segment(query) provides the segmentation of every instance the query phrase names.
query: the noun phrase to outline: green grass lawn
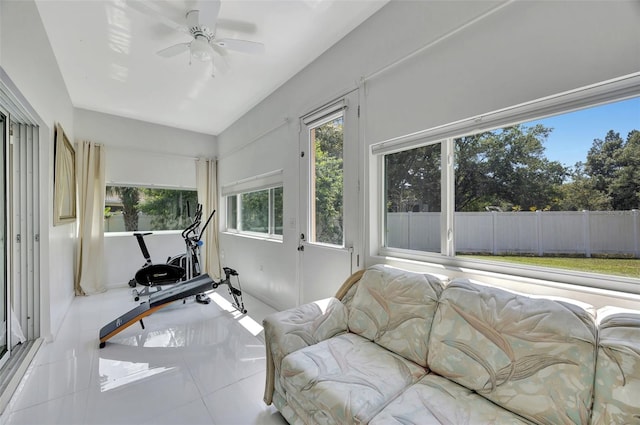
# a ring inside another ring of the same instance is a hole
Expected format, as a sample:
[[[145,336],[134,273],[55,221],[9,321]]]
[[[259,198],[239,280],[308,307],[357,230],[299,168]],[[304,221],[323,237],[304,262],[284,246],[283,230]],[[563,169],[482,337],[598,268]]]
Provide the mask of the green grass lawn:
[[[582,258],[560,257],[539,257],[517,256],[482,256],[475,255],[464,257],[496,261],[501,261],[527,265],[576,270],[585,272],[598,273],[622,276],[634,278],[640,278],[640,259],[623,259],[601,258]]]

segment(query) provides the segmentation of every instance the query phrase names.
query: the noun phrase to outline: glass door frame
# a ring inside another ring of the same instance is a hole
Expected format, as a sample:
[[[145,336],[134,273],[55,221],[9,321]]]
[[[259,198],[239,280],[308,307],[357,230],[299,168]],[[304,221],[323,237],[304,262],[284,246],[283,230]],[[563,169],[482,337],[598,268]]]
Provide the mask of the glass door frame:
[[[299,148],[300,146],[299,179],[298,249],[299,253],[298,270],[299,304],[334,295],[339,287],[349,275],[361,267],[360,257],[361,243],[360,233],[361,229],[359,216],[361,211],[360,198],[360,153],[359,90],[356,89],[314,111],[302,117],[300,121]],[[313,168],[310,162],[316,156],[311,152],[313,148],[310,138],[310,129],[318,127],[331,121],[341,114],[343,119],[343,171],[342,204],[343,235],[341,244],[334,244],[317,242],[312,239],[314,221],[312,216],[315,207],[311,197],[313,191],[310,185],[315,184],[311,173]]]
[[[5,338],[5,345],[0,347],[0,368],[7,362],[11,355],[11,319],[11,297],[8,267],[10,263],[8,260],[8,245],[7,240],[8,230],[9,204],[7,201],[9,168],[7,165],[8,152],[10,133],[10,116],[0,111],[0,129],[1,137],[0,175],[2,180],[0,181],[1,199],[2,205],[0,209],[0,274],[3,283],[0,292],[5,299],[0,299],[4,310],[0,314],[0,320],[4,323],[5,329],[0,329],[0,332],[4,332]]]

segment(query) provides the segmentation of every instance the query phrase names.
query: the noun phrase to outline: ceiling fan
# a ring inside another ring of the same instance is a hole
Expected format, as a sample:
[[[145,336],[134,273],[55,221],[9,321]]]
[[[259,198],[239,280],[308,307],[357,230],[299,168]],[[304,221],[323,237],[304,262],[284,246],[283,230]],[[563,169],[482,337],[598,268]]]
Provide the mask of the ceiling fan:
[[[228,50],[251,54],[259,54],[264,53],[266,47],[262,43],[231,38],[217,38],[216,33],[221,3],[220,0],[200,0],[186,10],[184,17],[184,22],[177,22],[165,16],[151,4],[138,1],[131,1],[127,2],[133,7],[145,13],[153,15],[164,23],[177,30],[188,34],[192,37],[191,41],[180,43],[167,47],[156,52],[159,56],[167,58],[173,57],[185,52],[190,52],[190,63],[193,58],[203,62],[209,62],[213,65],[215,55],[218,69],[224,70],[226,66],[225,58]]]

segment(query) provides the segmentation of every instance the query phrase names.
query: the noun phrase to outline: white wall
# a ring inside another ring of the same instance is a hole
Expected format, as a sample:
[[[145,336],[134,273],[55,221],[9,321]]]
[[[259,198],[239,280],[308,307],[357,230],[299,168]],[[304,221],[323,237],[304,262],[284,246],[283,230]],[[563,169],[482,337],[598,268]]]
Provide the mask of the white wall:
[[[63,79],[61,75],[35,4],[32,0],[16,1],[4,1],[0,2],[0,65],[20,92],[43,121],[40,131],[41,193],[42,196],[40,240],[42,273],[41,274],[41,298],[42,314],[41,333],[43,337],[50,338],[56,333],[74,296],[73,283],[75,255],[75,224],[67,224],[54,227],[52,214],[53,208],[53,131],[55,123],[60,123],[68,137],[73,140],[74,132],[73,108]]]
[[[278,309],[296,305],[298,290],[297,236],[300,230],[297,216],[299,183],[298,168],[298,117],[320,105],[359,86],[364,77],[365,85],[360,91],[362,114],[360,127],[361,177],[369,176],[367,146],[373,143],[635,72],[640,69],[640,4],[636,1],[600,2],[513,2],[476,21],[469,23],[502,3],[475,1],[438,2],[398,1],[394,0],[240,119],[219,136],[219,177],[220,185],[280,168],[284,169],[284,241],[280,244],[223,234],[220,239],[224,263],[238,268],[244,288]],[[372,228],[368,213],[363,213],[367,252],[366,265],[383,260],[370,254],[368,235]],[[367,212],[369,193],[378,189],[365,178],[365,198],[362,210]],[[278,127],[287,116],[290,123]],[[267,136],[257,137],[275,127]]]
[[[216,136],[188,131],[160,125],[77,108],[75,108],[75,123],[76,141],[81,140],[93,141],[104,145],[106,154],[106,184],[127,184],[150,185],[173,188],[196,188],[195,158],[212,158],[216,156]]]
[[[181,157],[210,157],[216,154],[216,137],[212,135],[189,131],[142,121],[106,114],[85,109],[75,108],[76,134],[76,140],[88,140],[104,144],[109,148],[128,149],[134,157],[144,158],[147,153],[160,154]]]
[[[639,71],[640,62],[640,3],[636,1],[556,2],[517,1],[509,4],[492,15],[435,45],[415,57],[367,81],[366,110],[367,143],[372,143],[467,118]],[[419,2],[401,2],[390,6],[414,11],[413,16],[423,16],[429,13],[430,5]],[[465,2],[454,2],[456,7],[465,8]]]
[[[195,158],[212,158],[216,156],[216,136],[193,132],[82,109],[75,109],[75,130],[76,140],[85,140],[102,143],[106,153],[106,184],[154,185],[158,187],[196,189]],[[107,287],[114,287],[126,285],[143,263],[145,262],[135,238],[129,232],[105,236],[103,280]],[[184,243],[179,232],[167,233],[150,235],[146,240],[153,262],[165,262],[168,256],[173,256],[185,251]]]

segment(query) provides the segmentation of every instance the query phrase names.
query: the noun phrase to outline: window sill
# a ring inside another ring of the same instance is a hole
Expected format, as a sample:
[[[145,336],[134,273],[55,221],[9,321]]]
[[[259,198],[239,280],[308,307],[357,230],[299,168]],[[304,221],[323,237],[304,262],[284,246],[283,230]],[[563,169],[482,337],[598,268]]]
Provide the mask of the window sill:
[[[570,270],[542,268],[535,269],[522,266],[503,263],[475,260],[466,260],[436,256],[429,256],[408,258],[389,252],[382,252],[378,255],[369,258],[374,263],[382,263],[410,270],[427,272],[446,276],[447,280],[460,277],[474,279],[499,286],[507,286],[513,290],[540,295],[551,295],[558,292],[579,293],[586,295],[585,301],[597,307],[599,303],[591,300],[589,296],[601,297],[599,301],[605,300],[612,305],[619,305],[625,308],[629,303],[637,305],[640,300],[637,279],[587,273],[579,273]]]
[[[237,232],[223,231],[222,234],[225,235],[234,236],[244,238],[269,242],[279,243],[283,243],[283,237],[264,236],[266,235],[253,234]]]
[[[132,232],[134,231],[118,232],[104,232],[104,238],[131,236],[135,233],[146,233],[148,232],[153,234],[148,236],[157,235],[166,235],[181,234],[182,230],[168,230],[150,231],[146,231],[140,230],[142,231],[138,231]]]

